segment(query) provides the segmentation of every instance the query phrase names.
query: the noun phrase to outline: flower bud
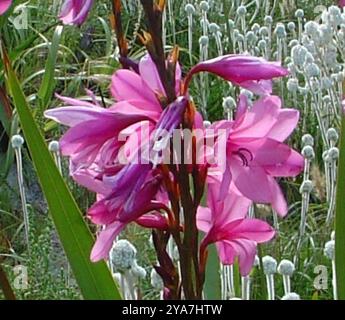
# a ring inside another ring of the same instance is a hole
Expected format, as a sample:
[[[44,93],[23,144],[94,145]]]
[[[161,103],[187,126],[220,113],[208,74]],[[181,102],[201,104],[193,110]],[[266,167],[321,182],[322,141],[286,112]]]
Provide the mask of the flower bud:
[[[284,259],[284,260],[281,261],[278,266],[278,273],[282,275],[286,275],[291,277],[293,274],[295,270],[295,265],[289,260]]]
[[[13,137],[12,135],[11,142],[12,146],[14,149],[18,149],[21,148],[24,143],[24,140],[22,136],[20,135],[14,135]]]
[[[262,260],[263,266],[263,270],[266,275],[268,275],[275,274],[277,270],[277,260],[270,256],[264,256]]]

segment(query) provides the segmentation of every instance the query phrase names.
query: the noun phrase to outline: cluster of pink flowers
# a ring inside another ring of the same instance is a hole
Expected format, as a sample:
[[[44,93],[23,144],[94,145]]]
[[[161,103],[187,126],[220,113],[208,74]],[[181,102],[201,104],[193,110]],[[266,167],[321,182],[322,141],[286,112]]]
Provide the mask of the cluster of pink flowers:
[[[287,212],[287,203],[275,178],[295,176],[303,169],[303,158],[283,142],[291,133],[297,124],[299,115],[296,110],[282,108],[280,98],[270,95],[272,89],[271,78],[286,76],[287,71],[278,64],[247,55],[227,55],[198,64],[182,79],[181,67],[177,64],[176,69],[175,90],[177,99],[162,109],[161,99],[166,94],[155,65],[147,53],[140,61],[136,71],[123,69],[116,71],[112,79],[111,92],[116,102],[109,109],[100,106],[92,92],[88,92],[93,102],[84,101],[58,96],[67,106],[46,111],[45,116],[69,127],[60,142],[62,154],[70,158],[70,173],[74,180],[97,194],[97,201],[87,212],[91,221],[103,227],[99,234],[91,254],[92,261],[106,259],[115,239],[128,224],[134,222],[146,228],[169,229],[169,219],[161,212],[168,211],[169,202],[164,178],[165,172],[159,156],[163,149],[169,147],[169,140],[174,130],[180,130],[182,121],[190,102],[188,84],[192,76],[199,72],[210,72],[263,96],[249,109],[246,96],[241,96],[234,121],[221,120],[212,124],[213,131],[222,130],[226,132],[226,148],[220,148],[215,158],[226,158],[224,170],[206,163],[198,166],[208,166],[207,191],[207,207],[199,207],[197,215],[197,227],[206,234],[200,248],[201,255],[209,244],[216,243],[221,261],[225,264],[232,264],[238,256],[241,274],[248,275],[256,253],[256,244],[272,239],[275,233],[269,224],[260,220],[247,218],[248,209],[252,202],[270,204],[283,217]],[[144,163],[121,163],[119,157],[123,150],[135,150],[135,156],[140,156],[143,145],[147,145],[155,156]],[[193,128],[204,129],[201,115],[195,111],[193,118]],[[137,132],[143,123],[147,124],[150,134],[138,140]],[[125,133],[126,139],[119,138]]]

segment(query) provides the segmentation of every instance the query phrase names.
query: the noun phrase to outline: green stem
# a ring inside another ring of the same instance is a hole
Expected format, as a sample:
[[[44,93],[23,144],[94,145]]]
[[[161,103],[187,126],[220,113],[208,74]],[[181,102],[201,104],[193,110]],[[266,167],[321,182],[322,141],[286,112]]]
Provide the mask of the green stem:
[[[344,252],[345,244],[345,202],[343,198],[345,194],[345,116],[342,116],[341,129],[340,144],[339,151],[340,149],[340,154],[338,170],[338,177],[336,197],[336,206],[335,229],[335,259],[336,277],[336,281],[338,296],[338,300],[345,300],[345,250]]]
[[[15,294],[14,293],[12,289],[9,281],[4,270],[3,269],[0,264],[0,286],[4,294],[6,300],[16,300]]]

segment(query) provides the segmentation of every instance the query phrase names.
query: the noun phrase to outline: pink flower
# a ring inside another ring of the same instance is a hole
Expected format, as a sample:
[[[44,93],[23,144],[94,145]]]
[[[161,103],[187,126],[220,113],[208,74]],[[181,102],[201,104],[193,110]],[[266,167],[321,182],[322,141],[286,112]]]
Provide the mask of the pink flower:
[[[91,220],[97,224],[106,225],[106,227],[99,235],[91,253],[91,260],[96,261],[107,258],[108,254],[113,242],[119,233],[124,229],[127,224],[137,221],[141,225],[145,224],[149,227],[161,228],[166,226],[166,223],[157,220],[159,215],[154,215],[155,219],[145,217],[144,215],[154,210],[164,209],[165,205],[157,201],[157,194],[162,187],[162,176],[159,170],[154,167],[159,163],[155,157],[147,164],[129,164],[124,167],[115,176],[108,179],[108,183],[112,186],[112,192],[103,199],[95,203],[90,209],[88,213]],[[149,142],[151,147],[155,152],[159,153],[171,136],[172,131],[178,127],[181,123],[183,114],[188,102],[185,98],[180,98],[166,108],[162,114],[156,126],[157,132],[161,130],[165,130],[167,139],[159,140],[160,147],[157,149],[155,136],[153,136],[153,140]],[[165,220],[162,216],[161,219]]]
[[[235,121],[221,121],[211,125],[215,130],[222,129],[227,130],[226,151],[221,148],[218,157],[226,157],[226,164],[220,192],[220,197],[227,194],[231,181],[242,195],[251,200],[258,203],[270,203],[277,212],[283,216],[287,214],[287,205],[281,189],[275,179],[277,177],[292,177],[297,175],[302,171],[304,164],[303,157],[283,142],[291,133],[296,126],[299,118],[299,111],[292,109],[281,109],[281,102],[278,96],[266,96],[255,102],[252,108],[248,110],[247,99],[244,95],[241,95]]]
[[[282,77],[287,75],[288,71],[281,66],[279,62],[269,62],[261,58],[248,55],[226,55],[199,63],[192,68],[186,78],[186,87],[187,87],[192,76],[199,72],[209,72],[217,75],[233,83],[249,90],[257,94],[270,94],[272,91],[271,79],[278,77]]]
[[[345,5],[345,0],[340,0],[339,2],[339,6],[342,7],[344,7]]]
[[[93,0],[65,0],[65,1],[61,9],[60,15],[59,17],[62,22],[67,25],[79,25],[83,24],[87,17],[91,9],[93,4]]]
[[[200,248],[201,256],[209,244],[215,243],[221,262],[226,265],[230,265],[234,263],[238,256],[240,271],[243,276],[248,275],[253,265],[255,257],[257,243],[262,243],[270,240],[274,237],[275,232],[270,225],[265,222],[258,219],[250,219],[246,217],[251,201],[243,197],[234,190],[227,194],[224,200],[219,200],[219,189],[220,187],[218,183],[212,183],[208,185],[207,207],[199,207],[197,214],[197,228],[207,234],[202,241]]]
[[[1,0],[0,3],[0,15],[2,15],[9,9],[12,4],[12,0]]]

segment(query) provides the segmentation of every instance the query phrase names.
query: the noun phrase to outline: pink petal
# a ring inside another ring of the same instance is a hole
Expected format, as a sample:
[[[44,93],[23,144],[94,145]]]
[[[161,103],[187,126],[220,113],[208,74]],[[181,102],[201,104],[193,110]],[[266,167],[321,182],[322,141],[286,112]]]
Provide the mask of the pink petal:
[[[1,0],[0,5],[0,15],[3,15],[10,7],[12,3],[12,0]]]
[[[277,177],[294,177],[298,175],[303,171],[304,165],[304,158],[299,153],[294,150],[291,149],[290,155],[289,156],[283,163],[279,163],[275,165],[271,165],[265,166],[265,170],[272,176]]]
[[[290,109],[281,109],[278,116],[277,121],[274,126],[270,129],[270,131],[267,136],[268,137],[275,140],[282,142],[289,137],[292,132],[296,127],[299,119],[299,112],[298,110]]]
[[[115,221],[115,222],[109,225],[103,230],[100,232],[94,245],[91,252],[90,258],[92,262],[96,262],[103,259],[107,259],[112,246],[115,239],[120,232],[125,228],[126,224],[120,223],[122,222]]]
[[[147,86],[139,75],[132,71],[128,70],[119,70],[112,76],[111,92],[114,98],[118,101],[130,100],[143,101],[147,105],[152,105],[152,108],[156,108],[153,110],[159,110],[160,106],[158,101],[152,90]]]
[[[274,229],[267,223],[261,220],[257,219],[243,219],[232,227],[230,223],[229,225],[224,227],[228,232],[227,240],[243,238],[254,241],[260,243],[266,242],[270,240],[274,237],[275,233]]]
[[[205,232],[206,233],[210,230],[212,223],[212,214],[210,209],[206,207],[199,206],[197,212],[197,228],[201,231]]]

